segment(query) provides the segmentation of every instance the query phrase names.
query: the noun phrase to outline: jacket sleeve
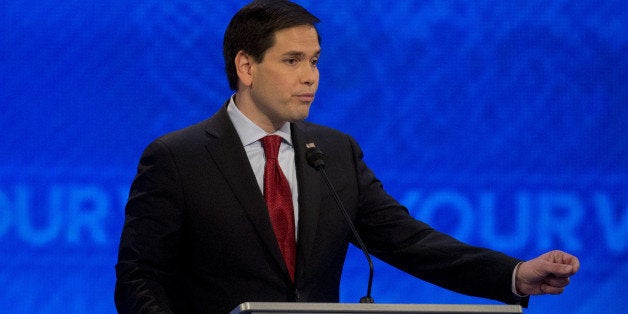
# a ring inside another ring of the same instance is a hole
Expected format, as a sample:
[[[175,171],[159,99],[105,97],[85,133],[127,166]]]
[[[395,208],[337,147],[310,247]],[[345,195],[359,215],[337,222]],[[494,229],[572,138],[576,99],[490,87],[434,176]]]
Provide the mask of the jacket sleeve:
[[[492,250],[468,245],[436,230],[411,216],[406,208],[385,192],[381,183],[362,160],[363,154],[357,143],[349,137],[354,157],[358,190],[358,211],[356,215],[356,224],[370,251],[380,259],[418,278],[459,293],[493,299],[506,303],[527,305],[527,298],[522,299],[513,294],[511,288],[513,270],[520,260]]]
[[[177,263],[181,248],[181,239],[183,198],[173,157],[163,143],[158,140],[148,146],[141,157],[137,174],[132,185],[125,211],[125,220],[122,232],[116,269],[115,303],[119,313],[171,313],[169,295],[176,293]]]

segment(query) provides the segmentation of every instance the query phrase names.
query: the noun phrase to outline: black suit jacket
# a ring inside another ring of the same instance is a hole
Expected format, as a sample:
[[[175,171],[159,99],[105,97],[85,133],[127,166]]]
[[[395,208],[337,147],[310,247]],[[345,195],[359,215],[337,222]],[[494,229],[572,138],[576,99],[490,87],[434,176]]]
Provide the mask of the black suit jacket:
[[[299,218],[295,282],[291,281],[273,233],[263,196],[258,186],[243,146],[223,106],[214,116],[207,120],[159,138],[147,147],[141,158],[126,208],[126,216],[120,244],[115,297],[118,310],[123,313],[156,313],[173,311],[183,313],[225,313],[244,301],[338,302],[340,277],[348,245],[354,239],[318,172],[310,167],[305,160],[306,143],[313,143],[325,153],[326,168],[331,180],[370,251],[379,258],[417,277],[461,293],[495,299],[509,303],[520,302],[511,292],[511,274],[518,260],[494,251],[469,246],[437,231],[410,216],[406,209],[384,191],[381,184],[363,162],[361,149],[351,137],[332,129],[305,122],[291,123],[299,192]]]

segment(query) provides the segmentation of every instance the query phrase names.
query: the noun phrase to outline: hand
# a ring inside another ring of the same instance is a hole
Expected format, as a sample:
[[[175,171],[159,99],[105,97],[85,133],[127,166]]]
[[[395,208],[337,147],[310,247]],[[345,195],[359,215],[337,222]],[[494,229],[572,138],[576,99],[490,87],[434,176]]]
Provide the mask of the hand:
[[[580,267],[578,258],[564,252],[555,250],[544,254],[534,259],[521,263],[516,273],[515,286],[518,293],[524,295],[559,294],[563,292],[565,287],[569,284],[570,276],[574,275]]]

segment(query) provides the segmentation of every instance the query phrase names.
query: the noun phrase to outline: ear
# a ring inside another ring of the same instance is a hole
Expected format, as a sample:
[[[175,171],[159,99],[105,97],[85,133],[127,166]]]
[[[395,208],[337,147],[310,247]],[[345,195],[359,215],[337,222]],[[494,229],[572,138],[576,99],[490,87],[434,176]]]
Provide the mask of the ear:
[[[254,61],[252,57],[241,50],[237,54],[235,58],[235,65],[237,74],[240,82],[245,86],[251,86],[252,82],[252,66]]]

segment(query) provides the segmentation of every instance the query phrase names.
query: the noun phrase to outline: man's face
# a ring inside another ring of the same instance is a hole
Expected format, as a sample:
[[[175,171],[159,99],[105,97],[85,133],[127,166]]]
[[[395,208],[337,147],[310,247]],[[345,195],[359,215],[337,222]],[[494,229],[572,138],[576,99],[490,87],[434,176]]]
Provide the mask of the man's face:
[[[313,101],[318,86],[319,74],[317,65],[320,52],[320,48],[317,31],[313,26],[305,25],[280,30],[275,33],[275,44],[266,51],[262,62],[251,61],[250,84],[248,91],[254,109],[249,114],[249,118],[262,127],[271,125],[276,129],[288,121],[296,121],[305,119],[308,115],[310,106]]]

